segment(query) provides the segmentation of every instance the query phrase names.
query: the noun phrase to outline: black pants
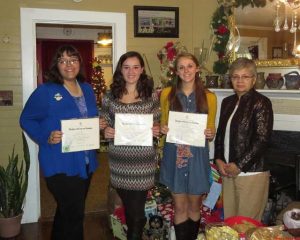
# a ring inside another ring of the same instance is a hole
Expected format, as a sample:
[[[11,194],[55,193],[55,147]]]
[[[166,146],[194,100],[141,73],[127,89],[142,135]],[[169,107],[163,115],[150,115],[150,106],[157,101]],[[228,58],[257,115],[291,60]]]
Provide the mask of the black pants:
[[[145,204],[148,191],[147,190],[143,191],[128,190],[122,189],[116,189],[123,203],[125,210],[126,223],[128,228],[127,235],[127,239],[129,240],[134,239],[140,240],[142,236],[143,229],[146,222],[145,213]]]
[[[90,183],[91,177],[91,173],[88,179],[83,179],[77,176],[67,176],[64,174],[59,174],[46,178],[46,182],[49,190],[53,195],[56,201],[57,205],[53,226],[51,238],[53,240],[83,240],[83,223],[84,217],[85,201]]]

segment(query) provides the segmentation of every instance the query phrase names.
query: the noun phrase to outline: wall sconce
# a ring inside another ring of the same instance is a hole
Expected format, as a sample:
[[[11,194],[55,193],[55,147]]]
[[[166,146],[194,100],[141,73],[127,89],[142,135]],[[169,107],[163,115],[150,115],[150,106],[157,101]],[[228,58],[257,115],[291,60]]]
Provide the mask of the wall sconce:
[[[112,33],[110,32],[104,32],[102,33],[98,33],[98,37],[97,44],[104,46],[110,46],[112,43]]]

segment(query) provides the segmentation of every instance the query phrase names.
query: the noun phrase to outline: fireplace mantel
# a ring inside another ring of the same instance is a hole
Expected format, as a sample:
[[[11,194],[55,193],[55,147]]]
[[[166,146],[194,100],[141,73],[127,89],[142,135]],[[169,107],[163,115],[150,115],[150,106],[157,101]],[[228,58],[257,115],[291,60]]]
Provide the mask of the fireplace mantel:
[[[268,97],[272,98],[285,98],[300,99],[300,90],[289,90],[281,89],[277,90],[263,89],[256,90]],[[210,89],[213,93],[214,91],[217,95],[225,97],[230,95],[234,93],[233,89],[224,89],[212,88]]]

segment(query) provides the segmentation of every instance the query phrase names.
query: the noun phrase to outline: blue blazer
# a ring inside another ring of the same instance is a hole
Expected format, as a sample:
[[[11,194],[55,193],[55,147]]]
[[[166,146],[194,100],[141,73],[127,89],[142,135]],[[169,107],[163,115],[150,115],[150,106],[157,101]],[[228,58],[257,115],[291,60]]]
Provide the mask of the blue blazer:
[[[62,153],[61,148],[61,143],[57,144],[48,144],[48,139],[52,130],[61,130],[61,120],[76,118],[81,118],[81,115],[77,106],[73,98],[64,86],[56,83],[46,83],[39,86],[31,95],[25,105],[20,118],[20,124],[23,129],[39,146],[39,153],[38,155],[40,166],[45,177],[52,176],[56,174],[63,173],[69,176],[75,176],[77,175],[83,178],[87,178],[85,158],[85,152],[83,151],[67,153]],[[86,83],[79,83],[85,98],[88,113],[88,117],[93,117],[98,116],[98,109],[96,103],[95,96],[92,87]],[[89,164],[89,171],[94,172],[98,164],[96,157],[96,150],[88,150]]]

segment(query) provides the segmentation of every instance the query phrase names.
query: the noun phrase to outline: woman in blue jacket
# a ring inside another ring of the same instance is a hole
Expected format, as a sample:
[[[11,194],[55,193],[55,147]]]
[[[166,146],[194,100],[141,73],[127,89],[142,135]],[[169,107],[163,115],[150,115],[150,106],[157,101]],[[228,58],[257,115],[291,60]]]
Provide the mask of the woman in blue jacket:
[[[52,240],[83,240],[83,224],[85,201],[92,175],[97,167],[96,150],[82,151],[66,153],[62,153],[61,148],[62,133],[61,130],[61,120],[80,118],[98,117],[98,110],[94,93],[90,85],[84,82],[84,77],[82,71],[82,59],[78,51],[72,46],[66,45],[59,48],[55,54],[51,63],[49,72],[46,76],[47,83],[40,85],[32,94],[26,103],[20,118],[20,124],[26,133],[39,145],[39,162],[49,190],[53,195],[57,203],[57,207],[53,225],[52,236]],[[100,128],[103,129],[106,123],[100,119]]]

